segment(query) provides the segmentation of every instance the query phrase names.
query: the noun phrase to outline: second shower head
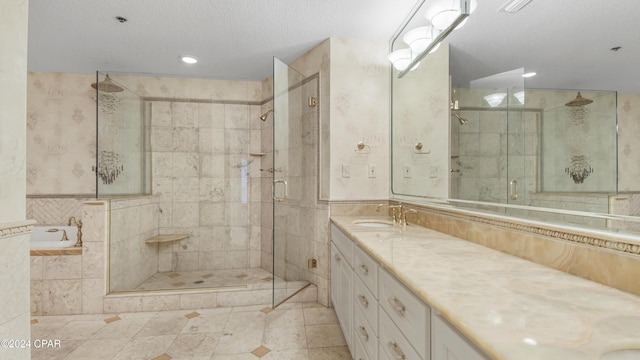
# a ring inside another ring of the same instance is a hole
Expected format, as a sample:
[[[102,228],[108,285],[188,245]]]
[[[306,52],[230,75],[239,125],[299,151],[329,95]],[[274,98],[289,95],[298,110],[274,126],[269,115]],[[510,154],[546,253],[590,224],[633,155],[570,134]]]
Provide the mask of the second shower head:
[[[271,109],[266,112],[262,114],[261,114],[259,118],[263,121],[267,121],[266,120],[269,114],[270,113],[274,111],[275,110]]]

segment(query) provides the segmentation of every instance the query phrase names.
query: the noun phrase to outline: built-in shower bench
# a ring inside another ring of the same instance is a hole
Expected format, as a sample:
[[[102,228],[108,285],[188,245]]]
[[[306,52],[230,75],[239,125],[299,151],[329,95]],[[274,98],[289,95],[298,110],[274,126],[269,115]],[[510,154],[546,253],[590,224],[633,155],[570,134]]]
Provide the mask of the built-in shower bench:
[[[162,234],[150,238],[144,241],[148,244],[159,243],[170,242],[179,241],[185,239],[189,237],[189,234]]]

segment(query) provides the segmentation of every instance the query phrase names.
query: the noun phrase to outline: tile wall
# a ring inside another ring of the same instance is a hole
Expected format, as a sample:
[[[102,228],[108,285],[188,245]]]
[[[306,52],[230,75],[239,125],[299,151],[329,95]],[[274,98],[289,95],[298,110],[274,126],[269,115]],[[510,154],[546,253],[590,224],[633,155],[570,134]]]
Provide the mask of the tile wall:
[[[30,339],[29,298],[28,282],[29,276],[29,244],[30,222],[25,220],[26,170],[26,133],[25,126],[27,81],[26,77],[27,59],[28,1],[2,1],[0,5],[0,78],[0,173],[0,302],[0,339],[14,339],[26,341]],[[0,349],[0,358],[22,360],[30,359],[31,353],[30,348],[8,348],[3,345]]]
[[[260,266],[259,227],[252,220],[259,215],[260,206],[258,190],[261,164],[261,158],[248,155],[251,149],[260,147],[260,134],[259,105],[224,103],[203,103],[172,101],[152,101],[151,106],[152,116],[153,182],[154,192],[159,198],[159,225],[161,234],[184,233],[191,235],[188,239],[175,243],[163,243],[159,245],[159,271],[186,271],[243,268]]]

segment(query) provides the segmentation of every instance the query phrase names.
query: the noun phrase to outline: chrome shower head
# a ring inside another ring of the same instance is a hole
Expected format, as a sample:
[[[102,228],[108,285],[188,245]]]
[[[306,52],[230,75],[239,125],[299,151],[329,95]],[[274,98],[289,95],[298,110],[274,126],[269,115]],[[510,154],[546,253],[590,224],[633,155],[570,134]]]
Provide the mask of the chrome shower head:
[[[273,112],[275,110],[271,109],[258,117],[263,121],[266,121],[267,118],[269,113]]]
[[[452,114],[452,116],[456,117],[458,120],[460,124],[461,125],[465,125],[468,120],[467,119],[460,116],[456,114]]]

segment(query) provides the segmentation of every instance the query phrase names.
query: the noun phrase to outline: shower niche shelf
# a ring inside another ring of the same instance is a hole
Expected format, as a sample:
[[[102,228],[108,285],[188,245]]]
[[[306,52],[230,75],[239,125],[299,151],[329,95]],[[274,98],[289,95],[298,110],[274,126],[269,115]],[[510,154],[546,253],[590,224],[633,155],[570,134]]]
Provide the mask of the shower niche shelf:
[[[185,239],[189,237],[189,234],[161,234],[163,235],[158,235],[153,237],[146,240],[145,239],[145,243],[149,244],[158,243],[170,242],[179,241]]]

